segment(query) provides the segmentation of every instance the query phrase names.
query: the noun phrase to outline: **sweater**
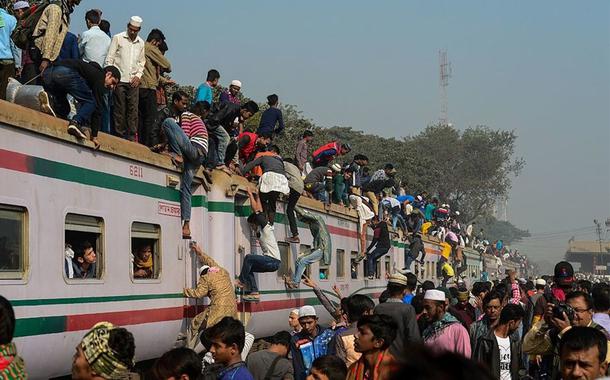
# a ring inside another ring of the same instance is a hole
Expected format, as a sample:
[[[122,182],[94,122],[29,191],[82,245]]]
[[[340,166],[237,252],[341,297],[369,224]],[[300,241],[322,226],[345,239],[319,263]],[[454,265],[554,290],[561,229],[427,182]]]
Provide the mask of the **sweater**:
[[[262,135],[279,134],[285,129],[282,112],[279,108],[271,107],[266,110],[262,114],[257,132],[256,132],[258,136]],[[278,124],[278,128],[276,130],[276,124]]]
[[[207,155],[208,147],[208,134],[204,124],[202,120],[196,115],[192,113],[188,112],[184,112],[180,118],[180,125],[186,136],[190,139],[191,143],[196,145],[196,147],[202,150],[203,156]]]

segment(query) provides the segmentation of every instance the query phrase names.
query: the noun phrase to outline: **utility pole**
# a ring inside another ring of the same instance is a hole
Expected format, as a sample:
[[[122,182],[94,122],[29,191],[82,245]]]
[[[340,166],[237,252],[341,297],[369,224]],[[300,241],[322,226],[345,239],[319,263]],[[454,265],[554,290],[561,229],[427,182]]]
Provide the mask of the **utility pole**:
[[[594,223],[596,226],[596,232],[598,236],[599,250],[600,261],[602,264],[606,262],[603,258],[602,235],[602,224],[596,219],[594,219]],[[599,255],[594,254],[593,257],[593,265],[594,269],[593,273],[597,275],[597,256]],[[600,274],[604,274],[606,273],[602,273]]]
[[[439,50],[439,78],[440,98],[441,104],[439,121],[440,125],[445,126],[449,125],[448,122],[448,96],[447,94],[448,80],[451,76],[452,73],[451,64],[448,60],[446,50]]]

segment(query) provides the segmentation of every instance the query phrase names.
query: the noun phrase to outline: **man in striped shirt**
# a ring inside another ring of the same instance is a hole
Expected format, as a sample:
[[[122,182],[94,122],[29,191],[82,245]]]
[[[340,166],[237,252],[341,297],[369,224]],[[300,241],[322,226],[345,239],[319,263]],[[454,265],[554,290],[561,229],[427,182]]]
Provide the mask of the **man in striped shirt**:
[[[191,188],[193,178],[198,169],[204,162],[207,157],[208,147],[208,136],[206,128],[202,120],[206,117],[210,109],[210,104],[206,101],[196,102],[192,109],[193,112],[185,112],[180,115],[179,125],[173,118],[168,118],[163,122],[162,126],[168,141],[172,162],[178,167],[185,167],[181,176],[180,197],[181,217],[183,221],[182,234],[184,239],[190,239],[190,225],[192,189]]]

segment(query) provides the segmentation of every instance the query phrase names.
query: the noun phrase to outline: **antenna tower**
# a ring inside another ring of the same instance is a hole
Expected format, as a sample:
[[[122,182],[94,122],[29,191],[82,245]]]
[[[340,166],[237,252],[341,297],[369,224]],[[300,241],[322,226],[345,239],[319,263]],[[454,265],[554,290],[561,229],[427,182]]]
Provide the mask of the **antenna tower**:
[[[448,125],[448,98],[447,93],[448,81],[452,73],[451,64],[448,60],[446,50],[439,50],[439,79],[440,97],[441,103],[440,116],[439,121],[441,125]]]

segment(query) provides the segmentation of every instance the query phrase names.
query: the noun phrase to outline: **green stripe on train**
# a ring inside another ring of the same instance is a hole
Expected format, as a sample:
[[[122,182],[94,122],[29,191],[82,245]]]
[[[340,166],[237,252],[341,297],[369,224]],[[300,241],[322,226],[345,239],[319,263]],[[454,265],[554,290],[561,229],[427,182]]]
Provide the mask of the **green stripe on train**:
[[[103,296],[97,297],[60,298],[42,299],[35,299],[17,300],[11,301],[13,306],[36,306],[49,305],[72,304],[95,303],[120,302],[129,301],[159,299],[166,299],[183,298],[182,293],[169,293],[167,294],[154,294],[132,295]]]

